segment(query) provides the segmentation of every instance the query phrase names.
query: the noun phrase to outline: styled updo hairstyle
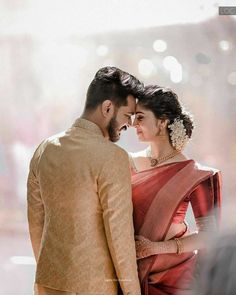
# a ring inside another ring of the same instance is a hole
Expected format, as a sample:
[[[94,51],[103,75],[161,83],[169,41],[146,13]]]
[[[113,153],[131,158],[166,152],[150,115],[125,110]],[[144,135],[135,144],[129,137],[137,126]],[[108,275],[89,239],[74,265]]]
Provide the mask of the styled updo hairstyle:
[[[182,120],[188,138],[191,138],[193,129],[194,128],[192,119],[190,114],[184,111],[183,110],[181,105],[176,94],[170,89],[158,86],[159,85],[149,85],[145,87],[142,97],[139,98],[138,103],[146,109],[152,111],[157,119],[168,119],[169,121],[168,126],[172,124],[176,118],[177,119]],[[170,131],[167,127],[169,134],[170,136]]]

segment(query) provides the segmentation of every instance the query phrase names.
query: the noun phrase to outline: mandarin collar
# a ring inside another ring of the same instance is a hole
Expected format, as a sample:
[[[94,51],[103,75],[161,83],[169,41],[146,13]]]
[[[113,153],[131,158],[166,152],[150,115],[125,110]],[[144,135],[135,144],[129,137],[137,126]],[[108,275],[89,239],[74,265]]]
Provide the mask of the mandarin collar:
[[[79,127],[84,129],[89,130],[98,135],[100,135],[104,137],[103,133],[102,132],[102,131],[99,126],[91,121],[81,118],[80,118],[76,119],[76,120],[72,126],[73,127]]]

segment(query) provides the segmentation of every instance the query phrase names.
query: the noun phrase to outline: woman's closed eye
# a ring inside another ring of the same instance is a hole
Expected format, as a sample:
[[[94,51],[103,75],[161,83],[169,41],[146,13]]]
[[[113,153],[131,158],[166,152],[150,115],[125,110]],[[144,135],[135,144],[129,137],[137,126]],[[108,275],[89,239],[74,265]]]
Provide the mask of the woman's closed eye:
[[[137,120],[140,121],[142,121],[144,117],[139,115],[138,117],[137,115]]]

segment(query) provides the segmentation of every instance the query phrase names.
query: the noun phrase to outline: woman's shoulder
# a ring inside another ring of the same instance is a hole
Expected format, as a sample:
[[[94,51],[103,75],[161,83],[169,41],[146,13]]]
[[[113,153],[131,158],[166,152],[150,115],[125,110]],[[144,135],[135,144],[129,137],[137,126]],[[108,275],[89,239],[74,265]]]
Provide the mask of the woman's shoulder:
[[[198,162],[194,161],[194,167],[196,170],[203,171],[208,171],[213,173],[214,174],[220,173],[220,170],[216,168],[208,166],[204,164],[202,164]]]

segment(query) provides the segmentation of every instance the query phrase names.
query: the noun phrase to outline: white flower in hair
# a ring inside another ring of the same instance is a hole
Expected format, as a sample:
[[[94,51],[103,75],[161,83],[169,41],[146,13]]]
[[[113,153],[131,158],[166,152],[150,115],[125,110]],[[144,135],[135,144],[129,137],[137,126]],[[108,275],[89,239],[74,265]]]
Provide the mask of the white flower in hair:
[[[172,124],[168,125],[168,127],[171,131],[170,132],[170,136],[172,145],[177,151],[181,151],[189,140],[189,138],[186,133],[186,130],[183,123],[183,120],[178,119],[176,118]]]

